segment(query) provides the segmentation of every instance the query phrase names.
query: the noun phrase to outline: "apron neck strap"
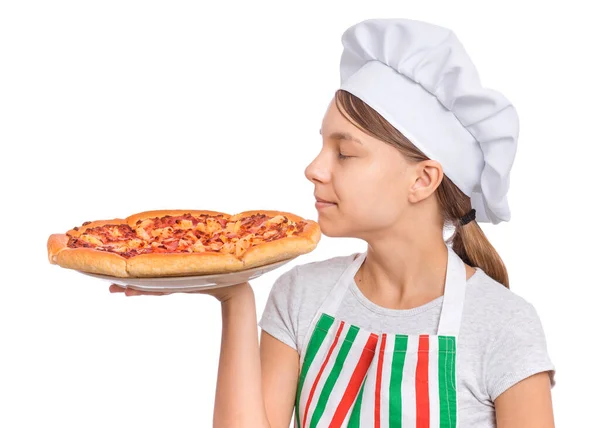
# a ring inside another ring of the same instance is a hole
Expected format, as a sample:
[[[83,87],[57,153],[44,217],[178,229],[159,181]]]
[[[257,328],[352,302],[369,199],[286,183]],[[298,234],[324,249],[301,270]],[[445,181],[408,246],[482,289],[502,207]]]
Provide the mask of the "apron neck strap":
[[[448,255],[447,270],[441,314],[437,334],[442,335],[457,336],[460,329],[466,286],[466,272],[463,261],[454,251],[450,245],[446,245],[448,250]],[[349,286],[353,280],[356,273],[364,261],[367,255],[367,250],[357,256],[343,272],[330,294],[321,306],[320,310],[334,317],[338,309]]]
[[[444,296],[438,330],[438,335],[458,336],[460,328],[466,289],[466,272],[464,264],[462,260],[454,251],[449,244],[447,245],[448,253],[448,260],[444,293]]]

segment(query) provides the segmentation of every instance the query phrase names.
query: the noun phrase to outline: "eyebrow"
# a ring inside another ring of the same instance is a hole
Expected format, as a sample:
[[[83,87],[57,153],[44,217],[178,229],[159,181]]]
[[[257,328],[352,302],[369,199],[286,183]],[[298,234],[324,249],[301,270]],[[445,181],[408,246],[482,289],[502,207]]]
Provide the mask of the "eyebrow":
[[[362,141],[348,133],[344,132],[334,132],[328,136],[330,139],[339,140],[344,140],[353,141],[359,144],[363,145]],[[319,132],[322,136],[322,131],[320,128]]]

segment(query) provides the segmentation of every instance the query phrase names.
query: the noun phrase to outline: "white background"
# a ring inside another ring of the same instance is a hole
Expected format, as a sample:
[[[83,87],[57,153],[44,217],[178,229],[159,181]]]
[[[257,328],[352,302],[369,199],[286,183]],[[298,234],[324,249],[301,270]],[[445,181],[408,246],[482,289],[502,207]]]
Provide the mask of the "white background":
[[[508,267],[512,290],[535,305],[544,324],[550,356],[558,369],[553,397],[557,426],[588,426],[597,419],[598,347],[594,349],[599,322],[598,237],[597,216],[599,136],[599,25],[586,2],[359,2],[298,2],[18,1],[4,1],[0,9],[0,122],[2,205],[0,327],[0,427],[211,427],[220,341],[221,311],[217,300],[207,295],[129,296],[108,293],[108,283],[51,264],[47,261],[46,242],[50,233],[61,233],[85,221],[121,217],[153,208],[209,209],[232,213],[252,209],[277,209],[317,220],[312,185],[304,176],[304,169],[321,148],[320,124],[327,105],[338,86],[342,31],[367,17],[402,17],[424,20],[453,29],[478,67],[483,84],[503,93],[515,104],[521,120],[519,147],[511,178],[511,222],[481,225]],[[324,237],[315,251],[253,281],[259,318],[275,278],[295,265],[366,249],[364,241]]]

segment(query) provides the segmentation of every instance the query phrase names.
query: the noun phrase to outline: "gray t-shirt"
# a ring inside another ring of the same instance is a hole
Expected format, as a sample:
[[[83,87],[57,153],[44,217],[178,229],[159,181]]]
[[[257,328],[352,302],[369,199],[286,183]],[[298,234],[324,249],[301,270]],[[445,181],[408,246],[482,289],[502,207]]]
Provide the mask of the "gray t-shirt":
[[[476,267],[476,272],[468,279],[460,331],[457,346],[457,393],[459,418],[462,428],[496,428],[494,401],[503,391],[522,380],[541,371],[550,371],[551,386],[555,386],[554,375],[555,368],[548,354],[545,336],[538,314],[530,303],[487,275],[482,269]],[[275,281],[258,325],[268,333],[300,352],[304,337],[314,316],[344,270],[352,261],[357,253],[296,266],[285,272]],[[367,299],[352,280],[336,315],[351,323],[376,333],[382,331],[396,331],[402,334],[436,334],[444,295],[421,306],[409,309],[390,309],[379,306]]]

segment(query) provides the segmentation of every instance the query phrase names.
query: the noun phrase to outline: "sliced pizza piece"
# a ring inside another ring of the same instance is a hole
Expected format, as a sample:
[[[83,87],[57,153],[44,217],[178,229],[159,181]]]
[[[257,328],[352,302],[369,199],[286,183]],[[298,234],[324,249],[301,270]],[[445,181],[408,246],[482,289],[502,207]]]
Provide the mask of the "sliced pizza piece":
[[[49,261],[67,268],[122,277],[152,277],[198,275],[239,271],[288,259],[312,251],[320,240],[320,230],[317,223],[286,212],[267,210],[246,211],[232,216],[222,212],[202,210],[155,210],[135,214],[124,219],[102,220],[85,223],[70,230],[65,234],[52,234],[48,241],[48,253]]]

